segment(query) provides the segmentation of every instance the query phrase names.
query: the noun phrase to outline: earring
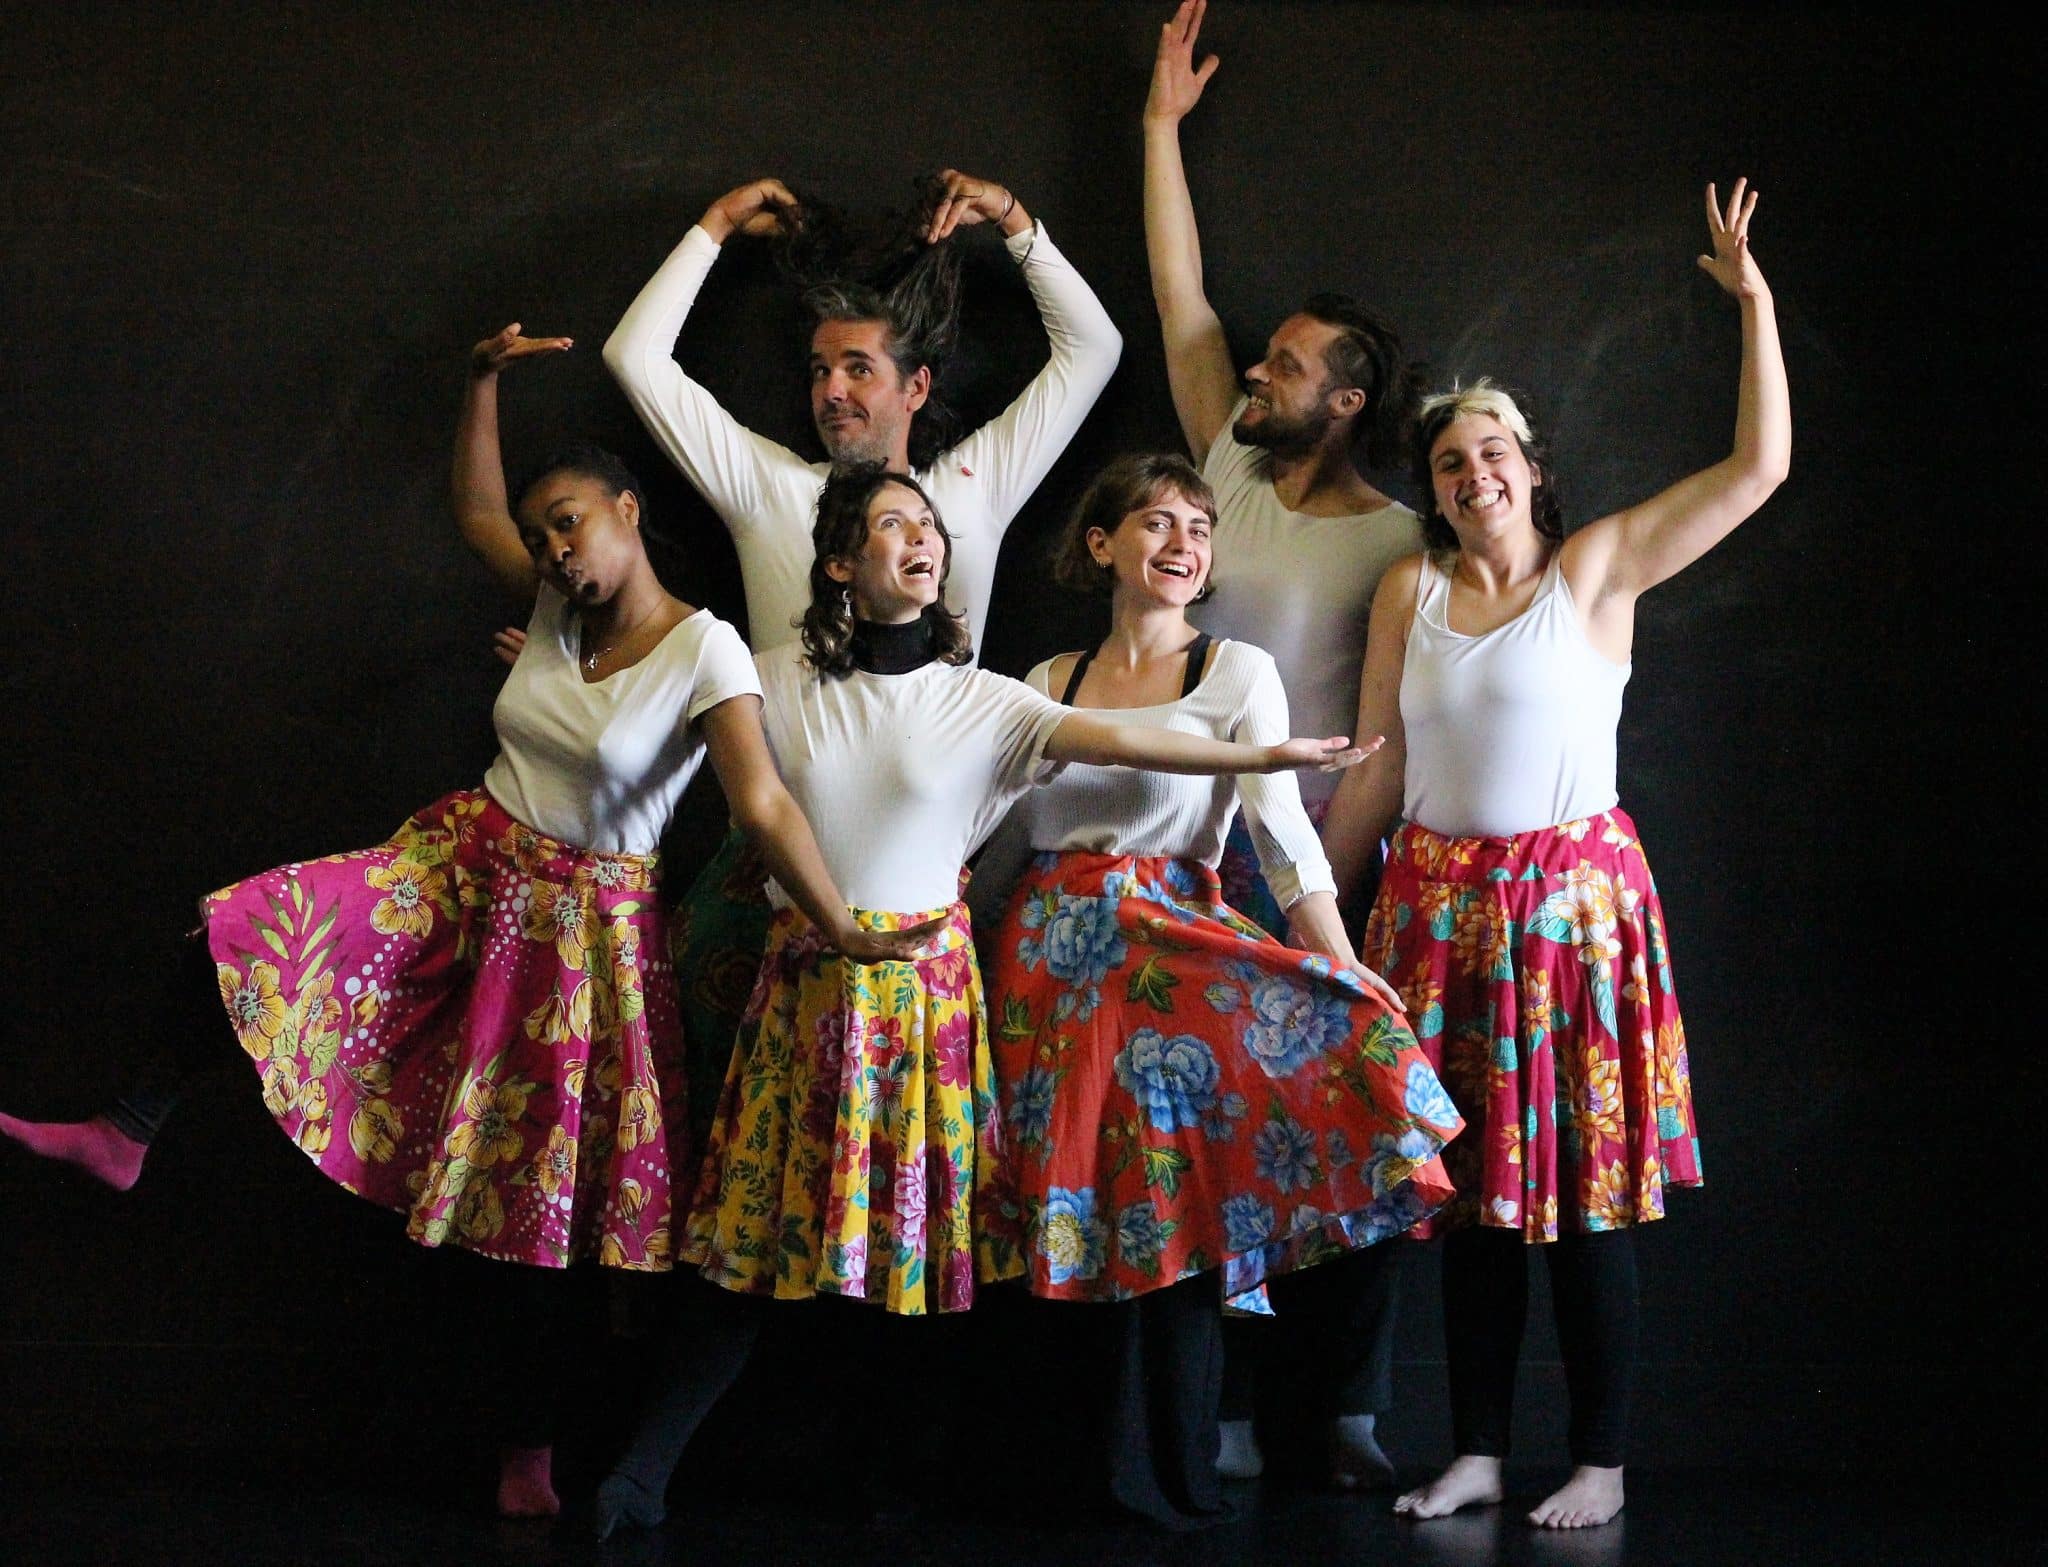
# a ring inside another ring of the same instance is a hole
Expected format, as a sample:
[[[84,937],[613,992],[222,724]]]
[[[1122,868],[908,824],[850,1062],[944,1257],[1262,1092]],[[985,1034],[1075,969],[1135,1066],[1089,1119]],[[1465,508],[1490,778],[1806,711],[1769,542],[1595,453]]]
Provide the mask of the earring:
[[[842,586],[840,612],[841,618],[851,621],[853,617],[853,611],[850,590],[850,586]]]

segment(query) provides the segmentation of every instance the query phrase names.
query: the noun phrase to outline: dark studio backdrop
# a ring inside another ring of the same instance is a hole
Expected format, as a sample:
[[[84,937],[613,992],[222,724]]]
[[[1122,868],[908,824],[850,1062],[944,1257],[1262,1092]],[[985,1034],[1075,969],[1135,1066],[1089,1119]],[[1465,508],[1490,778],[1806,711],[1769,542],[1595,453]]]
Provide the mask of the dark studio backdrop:
[[[1183,134],[1212,295],[1247,363],[1281,315],[1317,288],[1358,292],[1394,317],[1438,384],[1485,371],[1531,390],[1580,521],[1724,455],[1733,423],[1737,312],[1697,271],[1703,182],[1748,173],[1761,190],[1754,246],[1778,297],[1798,432],[1793,476],[1758,518],[1643,606],[1622,742],[1623,797],[1649,842],[1673,926],[1711,1184],[1646,1233],[1640,1463],[1818,1468],[1957,1461],[2004,1442],[2004,1401],[2039,1364],[2006,1311],[2004,1149],[2035,1079],[2021,1015],[1980,1018],[1970,996],[2025,938],[2022,894],[1994,884],[2028,839],[1991,830],[2015,799],[1986,769],[2038,705],[2038,685],[1994,645],[2018,575],[1974,518],[2026,510],[2040,382],[2008,201],[2020,149],[1988,124],[2017,44],[1844,10],[1217,3],[1205,36],[1224,66]],[[288,6],[9,9],[0,119],[5,488],[5,904],[0,1104],[23,1114],[82,1114],[152,1053],[167,974],[194,895],[275,862],[369,843],[490,761],[491,631],[508,617],[445,517],[446,456],[467,345],[512,318],[579,347],[506,378],[508,457],[584,432],[623,452],[644,478],[671,588],[737,621],[744,606],[725,534],[640,430],[597,355],[626,302],[715,195],[770,173],[853,207],[903,202],[917,174],[949,164],[1011,184],[1099,292],[1127,339],[1121,370],[1007,541],[984,658],[1009,673],[1094,634],[1090,611],[1044,585],[1043,555],[1080,484],[1107,455],[1177,441],[1142,250],[1138,116],[1163,3],[872,5]],[[367,1437],[388,1454],[482,1379],[454,1288],[384,1215],[326,1186],[274,1130],[224,1030],[219,1062],[124,1199],[0,1152],[0,1448],[311,1453]],[[680,356],[744,422],[808,451],[796,312],[760,251],[735,240],[693,311]],[[958,401],[992,414],[1044,357],[1030,300],[986,231],[977,234]],[[1391,1447],[1417,1463],[1446,1450],[1434,1262],[1413,1257]],[[1528,1373],[1530,1453],[1557,1456],[1561,1383],[1539,1293]],[[719,825],[715,790],[696,789],[671,844],[676,889]]]

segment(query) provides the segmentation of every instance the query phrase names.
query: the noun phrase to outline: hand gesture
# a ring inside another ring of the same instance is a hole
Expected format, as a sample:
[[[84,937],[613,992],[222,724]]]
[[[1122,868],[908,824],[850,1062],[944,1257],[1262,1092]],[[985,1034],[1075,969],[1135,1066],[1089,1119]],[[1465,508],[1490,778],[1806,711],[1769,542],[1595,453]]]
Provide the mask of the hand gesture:
[[[1195,106],[1221,61],[1211,53],[1197,69],[1194,63],[1194,49],[1206,7],[1206,0],[1182,0],[1172,19],[1163,25],[1144,113],[1146,120],[1177,122]]]
[[[801,206],[794,194],[779,179],[763,178],[738,187],[722,196],[707,209],[700,224],[720,245],[735,232],[752,237],[764,237],[788,232],[801,222]]]
[[[928,244],[941,242],[958,227],[988,222],[999,223],[1010,215],[1015,206],[1015,196],[1005,186],[946,168],[934,177],[932,190],[927,198],[930,208],[925,235]]]
[[[515,627],[505,627],[492,635],[494,655],[509,667],[515,665],[527,642],[527,635],[524,629]]]
[[[914,960],[918,950],[941,932],[948,921],[942,916],[917,925],[894,931],[870,931],[849,921],[848,928],[833,936],[831,946],[851,962],[860,965]]]
[[[1405,1006],[1397,991],[1380,975],[1362,963],[1354,961],[1347,970],[1392,1009],[1401,1018],[1406,1019]]]
[[[496,375],[508,365],[521,359],[542,354],[564,351],[573,346],[573,339],[568,337],[527,338],[521,335],[521,323],[513,322],[496,334],[477,343],[472,350],[471,374],[479,377]]]
[[[1747,191],[1747,177],[1738,179],[1724,210],[1720,206],[1715,185],[1710,182],[1704,197],[1714,253],[1697,257],[1697,264],[1727,293],[1739,299],[1765,297],[1770,293],[1748,247],[1749,222],[1759,197],[1756,191]]]
[[[1384,736],[1376,736],[1368,743],[1353,747],[1348,737],[1339,736],[1320,739],[1295,738],[1268,748],[1268,771],[1298,770],[1311,768],[1324,773],[1338,772],[1359,764],[1384,744]]]

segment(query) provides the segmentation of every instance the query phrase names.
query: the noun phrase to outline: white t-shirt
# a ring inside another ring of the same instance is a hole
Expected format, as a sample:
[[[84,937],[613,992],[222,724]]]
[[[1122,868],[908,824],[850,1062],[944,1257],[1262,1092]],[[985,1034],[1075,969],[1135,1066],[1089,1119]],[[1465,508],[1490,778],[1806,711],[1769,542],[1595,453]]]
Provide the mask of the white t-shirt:
[[[1229,776],[1172,775],[1135,769],[1076,764],[1017,804],[1015,814],[1025,816],[1031,848],[1194,859],[1214,868],[1221,859],[1230,824],[1242,799],[1262,871],[1283,910],[1309,892],[1334,891],[1334,879],[1291,772]],[[1173,702],[1132,709],[1086,708],[1087,716],[1111,723],[1146,726],[1254,745],[1274,744],[1289,737],[1287,697],[1272,657],[1251,645],[1226,639],[1211,646],[1207,668],[1194,692]],[[1031,670],[1026,684],[1054,699],[1050,659]]]
[[[1202,472],[1216,493],[1219,520],[1214,537],[1216,597],[1191,611],[1191,619],[1214,636],[1242,639],[1270,652],[1281,673],[1297,732],[1305,736],[1350,735],[1355,725],[1370,609],[1382,575],[1394,562],[1423,548],[1420,519],[1399,502],[1367,514],[1322,517],[1287,510],[1277,499],[1263,450],[1237,441],[1227,423],[1208,453]],[[1339,775],[1310,773],[1299,780],[1303,796],[1319,801],[1334,792]],[[1232,425],[1246,406],[1241,399],[1231,412]]]
[[[699,225],[690,230],[628,309],[603,349],[606,362],[649,431],[726,524],[740,557],[752,646],[762,651],[796,640],[793,623],[807,607],[816,501],[829,469],[739,425],[673,358],[676,339],[720,248]],[[919,477],[953,539],[947,604],[965,617],[978,650],[1002,536],[1081,424],[1117,365],[1122,337],[1092,291],[1039,227],[1006,239],[1041,313],[1050,345],[1050,360],[1002,414],[938,457]]]
[[[932,663],[905,674],[880,675],[857,671],[842,679],[822,679],[810,668],[799,643],[762,652],[756,660],[765,701],[764,726],[782,778],[810,822],[831,876],[853,906],[878,911],[913,912],[945,908],[957,899],[960,868],[1011,800],[1058,770],[1042,757],[1048,737],[1071,712],[1014,680],[979,668]],[[787,902],[771,881],[771,897]]]
[[[501,750],[485,777],[485,788],[510,814],[549,837],[598,852],[639,855],[653,852],[683,791],[703,761],[706,746],[694,722],[703,712],[733,697],[761,694],[753,662],[735,628],[702,608],[677,624],[639,662],[594,683],[583,680],[580,665],[580,618],[556,590],[544,583],[539,587],[525,645],[496,701],[492,715]]]

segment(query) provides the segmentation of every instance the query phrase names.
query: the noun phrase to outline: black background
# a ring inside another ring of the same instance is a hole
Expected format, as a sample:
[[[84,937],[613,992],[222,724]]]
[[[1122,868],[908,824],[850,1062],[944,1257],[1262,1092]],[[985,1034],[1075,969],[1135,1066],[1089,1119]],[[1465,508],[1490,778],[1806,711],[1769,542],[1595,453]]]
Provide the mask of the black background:
[[[2003,1408],[2040,1365],[2009,1307],[2028,1228],[2018,1172],[2040,1049],[2029,989],[2034,783],[2011,775],[2038,712],[2038,674],[2002,644],[2036,597],[2041,381],[2033,344],[2029,137],[1993,121],[2039,56],[2027,37],[1835,9],[1219,4],[1204,40],[1225,63],[1183,135],[1213,297],[1247,363],[1281,315],[1316,288],[1351,290],[1393,315],[1438,382],[1486,371],[1532,390],[1578,520],[1640,497],[1726,452],[1739,347],[1735,309],[1697,271],[1703,182],[1747,173],[1762,191],[1754,246],[1777,295],[1795,406],[1794,475],[1758,518],[1643,606],[1622,742],[1623,797],[1649,842],[1675,935],[1710,1183],[1643,1238],[1648,1311],[1639,1462],[1804,1468],[1960,1461],[2010,1444]],[[724,532],[639,430],[596,351],[634,291],[711,199],[746,178],[777,173],[849,206],[901,203],[917,174],[949,164],[1011,184],[1097,290],[1127,337],[1122,367],[1084,430],[1008,536],[984,656],[1012,673],[1090,633],[1087,610],[1042,587],[1044,552],[1079,485],[1107,454],[1176,441],[1142,251],[1138,117],[1163,4],[898,4],[212,7],[200,19],[94,7],[11,10],[0,95],[5,553],[0,1103],[22,1114],[83,1114],[154,1049],[160,992],[194,894],[279,861],[379,840],[414,806],[479,777],[491,754],[489,634],[507,615],[449,527],[441,499],[464,350],[508,319],[578,338],[577,352],[506,380],[506,449],[513,462],[575,432],[621,449],[645,479],[671,588],[737,621],[744,607]],[[335,1193],[273,1132],[224,1034],[222,1064],[167,1130],[128,1199],[0,1153],[0,1446],[298,1452],[357,1439],[405,1446],[486,1375],[583,1377],[597,1350],[517,1370],[476,1365],[459,1287],[398,1238],[398,1221]],[[759,252],[736,241],[700,296],[679,356],[745,422],[807,451],[796,314]],[[1029,297],[981,232],[956,395],[985,417],[1043,360]],[[1393,1445],[1418,1462],[1444,1449],[1433,1269],[1415,1261]],[[716,796],[696,790],[672,846],[684,866],[716,830]],[[1554,1347],[1538,1327],[1528,1376],[1555,1393]],[[605,1364],[607,1397],[630,1387],[630,1364]]]

